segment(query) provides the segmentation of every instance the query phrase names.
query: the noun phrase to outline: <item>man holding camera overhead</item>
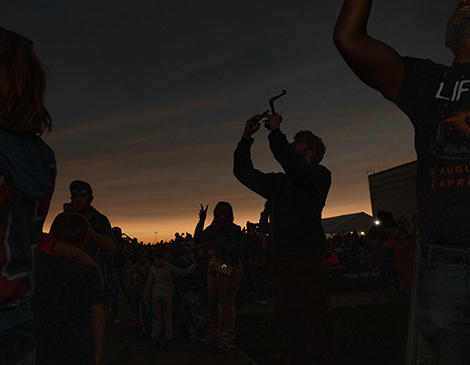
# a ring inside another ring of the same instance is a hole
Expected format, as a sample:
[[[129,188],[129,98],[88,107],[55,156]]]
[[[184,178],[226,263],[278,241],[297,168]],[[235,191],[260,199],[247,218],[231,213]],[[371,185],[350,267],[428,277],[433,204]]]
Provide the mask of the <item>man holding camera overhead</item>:
[[[321,223],[321,215],[331,183],[331,172],[320,163],[326,150],[322,140],[309,131],[301,131],[296,134],[291,145],[280,129],[281,117],[278,113],[274,115],[266,115],[271,130],[269,134],[270,148],[274,157],[282,167],[285,173],[263,173],[255,169],[251,160],[250,149],[254,141],[252,135],[259,130],[261,115],[256,115],[246,122],[243,136],[234,153],[234,174],[242,184],[269,201],[270,235],[273,260],[271,267],[271,278],[273,286],[275,310],[283,340],[286,345],[288,364],[336,364],[333,331],[333,325],[328,288],[329,276],[325,261],[326,247],[326,239]]]

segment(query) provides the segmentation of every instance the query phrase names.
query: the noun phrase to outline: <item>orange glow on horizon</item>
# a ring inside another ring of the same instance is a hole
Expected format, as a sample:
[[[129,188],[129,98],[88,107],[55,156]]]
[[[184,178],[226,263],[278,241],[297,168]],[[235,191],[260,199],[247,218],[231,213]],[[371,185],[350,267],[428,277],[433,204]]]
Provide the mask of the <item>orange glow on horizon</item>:
[[[108,217],[112,227],[119,226],[130,238],[136,238],[139,242],[152,243],[174,239],[176,231],[181,234],[189,233],[193,234],[199,218],[200,201],[208,202],[209,207],[205,227],[212,223],[213,211],[217,201],[226,199],[210,198],[197,198],[173,203],[165,202],[159,205],[159,209],[152,210],[147,206],[129,206],[124,210],[115,207],[113,201],[110,202],[100,196],[100,200],[96,202],[96,208]],[[354,195],[345,193],[343,189],[333,186],[328,197],[322,216],[326,218],[348,214],[363,212],[371,215],[371,206],[368,190],[361,187],[355,189],[362,191]],[[228,199],[232,205],[235,219],[234,223],[242,227],[246,226],[247,221],[258,222],[261,212],[264,208],[265,200],[253,193],[249,192],[247,200],[244,196],[235,196]],[[64,188],[53,197],[54,202],[51,206],[43,230],[47,233],[55,216],[62,212],[62,202],[69,200],[68,193]]]
[[[139,242],[148,243],[153,243],[162,241],[166,242],[175,238],[175,233],[185,234],[187,233],[194,234],[194,230],[198,221],[198,216],[197,216],[164,219],[147,217],[143,218],[123,218],[113,219],[109,216],[112,226],[119,226],[125,234],[132,238],[137,238]],[[365,204],[352,204],[345,206],[326,206],[323,212],[323,218],[327,218],[342,215],[353,213],[364,212],[371,215],[369,202]],[[239,212],[235,211],[235,223],[241,226],[242,228],[246,226],[246,221],[254,222],[258,222],[259,218],[260,210],[240,210]],[[210,211],[205,223],[205,228],[211,223],[212,218]],[[44,225],[44,231],[48,232],[51,222]]]

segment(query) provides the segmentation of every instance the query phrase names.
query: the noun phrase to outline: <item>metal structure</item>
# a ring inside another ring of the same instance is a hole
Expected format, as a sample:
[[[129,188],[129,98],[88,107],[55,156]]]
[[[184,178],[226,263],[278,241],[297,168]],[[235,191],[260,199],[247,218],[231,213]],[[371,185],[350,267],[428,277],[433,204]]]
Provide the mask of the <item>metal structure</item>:
[[[417,167],[417,161],[414,161],[401,165],[376,173],[368,175],[372,211],[374,217],[381,210],[393,212],[395,220],[402,216],[409,218],[415,213],[417,213],[416,196],[415,190]]]

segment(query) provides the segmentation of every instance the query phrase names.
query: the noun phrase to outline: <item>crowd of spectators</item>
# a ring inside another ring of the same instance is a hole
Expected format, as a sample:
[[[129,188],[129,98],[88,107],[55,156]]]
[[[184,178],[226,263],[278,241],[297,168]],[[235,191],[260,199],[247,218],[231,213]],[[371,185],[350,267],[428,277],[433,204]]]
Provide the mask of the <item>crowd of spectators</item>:
[[[118,313],[118,291],[121,286],[134,318],[131,323],[131,327],[140,327],[152,337],[158,345],[165,345],[174,337],[171,333],[174,324],[174,333],[196,339],[198,330],[208,327],[209,322],[207,296],[207,253],[200,242],[196,243],[191,233],[175,233],[175,239],[153,243],[139,242],[137,238],[132,238],[123,233],[121,239],[115,236],[121,249],[119,269],[112,268],[113,273],[119,271],[116,279],[110,281],[109,287],[104,290],[109,291],[114,317],[114,324],[120,326],[123,322]],[[245,270],[235,300],[236,304],[249,301],[262,305],[267,304],[268,294],[268,267],[270,263],[267,234],[259,232],[261,224],[248,222],[243,231],[243,247],[240,260]],[[172,276],[165,279],[157,273],[163,267],[168,267]],[[118,278],[130,278],[131,289]],[[115,226],[115,231],[121,233]],[[164,290],[157,294],[160,289]]]
[[[164,345],[173,339],[173,334],[185,336],[197,340],[199,331],[207,327],[209,323],[207,296],[207,259],[205,250],[200,242],[196,242],[190,233],[176,234],[174,239],[152,243],[143,243],[122,233],[123,249],[126,265],[118,269],[122,275],[123,268],[128,269],[132,287],[133,300],[127,298],[132,313],[135,318],[130,325],[143,328],[160,345]],[[328,245],[327,264],[333,279],[344,274],[353,274],[359,277],[367,275],[379,275],[384,295],[396,294],[404,297],[410,295],[412,265],[415,242],[419,235],[416,216],[394,220],[390,212],[380,212],[376,223],[366,232],[351,231],[328,235]],[[263,221],[261,223],[247,223],[243,230],[243,247],[240,257],[244,270],[236,298],[236,304],[251,302],[264,306],[271,298],[268,272],[271,261],[268,236]],[[164,266],[173,268],[169,272],[176,274],[166,282],[165,291],[159,294],[153,285],[162,283],[155,273]],[[115,304],[118,282],[114,281],[111,291],[111,304]],[[153,280],[148,281],[149,272],[153,272]],[[129,289],[124,286],[123,290],[128,298]],[[122,324],[120,320],[113,323]]]
[[[328,247],[327,264],[333,277],[338,276],[344,273],[355,274],[359,277],[365,272],[374,272],[380,275],[383,293],[386,297],[391,294],[391,284],[393,283],[396,294],[400,296],[409,296],[411,287],[411,276],[414,250],[416,241],[419,237],[419,232],[417,216],[413,215],[409,220],[403,216],[396,221],[391,212],[379,211],[377,219],[367,233],[354,231],[338,233],[328,237]]]

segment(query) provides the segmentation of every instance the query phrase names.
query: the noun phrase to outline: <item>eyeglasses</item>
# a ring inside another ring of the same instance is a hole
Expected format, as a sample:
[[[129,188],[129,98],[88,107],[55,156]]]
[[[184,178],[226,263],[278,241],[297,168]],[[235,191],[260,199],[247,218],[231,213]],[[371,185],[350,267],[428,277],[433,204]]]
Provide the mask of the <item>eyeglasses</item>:
[[[88,188],[72,188],[71,191],[72,195],[74,195],[78,193],[79,191],[83,194],[85,194],[89,192]]]

